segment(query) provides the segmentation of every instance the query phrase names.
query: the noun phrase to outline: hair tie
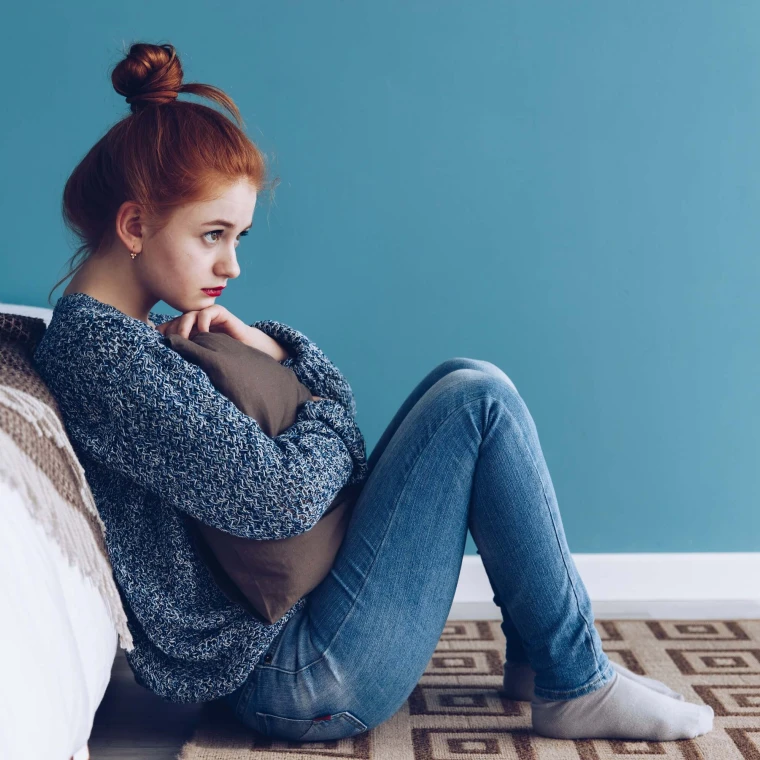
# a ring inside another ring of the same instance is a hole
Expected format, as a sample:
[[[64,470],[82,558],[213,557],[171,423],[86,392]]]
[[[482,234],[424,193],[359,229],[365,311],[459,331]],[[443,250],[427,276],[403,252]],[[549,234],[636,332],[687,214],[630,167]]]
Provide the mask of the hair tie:
[[[154,91],[146,93],[139,93],[126,98],[126,102],[130,104],[134,102],[155,102],[163,98],[168,97],[173,99],[177,98],[179,93],[175,90],[164,90],[162,91]]]

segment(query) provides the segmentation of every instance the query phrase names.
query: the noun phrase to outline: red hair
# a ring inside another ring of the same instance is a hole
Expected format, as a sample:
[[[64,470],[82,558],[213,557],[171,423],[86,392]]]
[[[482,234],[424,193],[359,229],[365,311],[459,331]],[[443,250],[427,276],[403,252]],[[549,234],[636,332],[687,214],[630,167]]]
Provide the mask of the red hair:
[[[264,156],[243,131],[244,123],[234,102],[221,90],[211,85],[196,83],[183,83],[183,70],[173,46],[135,43],[110,74],[114,88],[131,105],[131,113],[113,126],[89,151],[69,176],[63,192],[62,211],[65,224],[82,242],[69,260],[69,272],[52,287],[48,298],[59,284],[75,274],[90,255],[115,241],[115,215],[127,199],[140,204],[151,221],[160,228],[167,223],[171,214],[178,206],[212,198],[234,181],[246,179],[260,192],[268,182]],[[219,111],[204,105],[177,99],[180,92],[191,93],[218,102],[234,116],[237,125]],[[75,266],[71,266],[77,257],[83,257]]]

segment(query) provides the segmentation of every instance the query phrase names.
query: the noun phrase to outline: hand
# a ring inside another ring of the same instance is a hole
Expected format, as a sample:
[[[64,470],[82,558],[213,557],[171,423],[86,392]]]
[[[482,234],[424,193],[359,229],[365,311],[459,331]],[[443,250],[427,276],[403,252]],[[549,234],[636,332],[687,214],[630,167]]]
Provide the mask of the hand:
[[[249,339],[252,328],[230,312],[222,305],[214,304],[203,309],[190,311],[160,325],[156,327],[163,335],[178,334],[185,338],[189,339],[201,332],[223,332],[238,340],[245,342]]]

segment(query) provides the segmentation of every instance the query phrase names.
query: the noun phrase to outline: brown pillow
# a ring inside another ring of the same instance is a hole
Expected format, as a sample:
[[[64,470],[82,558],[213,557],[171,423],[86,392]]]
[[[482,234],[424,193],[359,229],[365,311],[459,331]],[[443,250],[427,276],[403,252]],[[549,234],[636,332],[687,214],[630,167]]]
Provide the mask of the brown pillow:
[[[233,535],[190,517],[190,522],[197,527],[198,551],[220,587],[229,598],[255,612],[266,622],[275,623],[302,597],[318,585],[329,572],[345,534],[351,511],[361,490],[361,483],[343,487],[317,523],[307,532],[283,539],[261,540],[245,538]],[[213,385],[243,412],[255,419],[269,437],[274,437],[295,422],[298,408],[313,396],[291,369],[282,365],[272,357],[223,333],[202,332],[189,339],[176,334],[166,335],[168,345],[189,361],[201,367],[208,375]]]

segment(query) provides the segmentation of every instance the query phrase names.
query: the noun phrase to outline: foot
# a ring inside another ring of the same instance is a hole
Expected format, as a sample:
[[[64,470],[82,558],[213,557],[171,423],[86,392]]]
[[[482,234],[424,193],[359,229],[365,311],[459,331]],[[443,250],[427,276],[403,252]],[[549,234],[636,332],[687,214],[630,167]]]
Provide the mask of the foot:
[[[610,663],[619,674],[636,681],[654,690],[674,699],[681,701],[685,701],[684,695],[671,689],[663,682],[634,673],[623,666],[611,660]]]
[[[504,666],[503,687],[501,693],[509,699],[520,701],[531,701],[534,696],[534,684],[535,672],[528,663],[514,663],[507,661]],[[610,664],[619,674],[636,681],[653,690],[680,701],[684,701],[684,695],[671,689],[661,681],[636,674],[610,659]]]
[[[569,700],[553,701],[534,696],[531,702],[533,730],[544,737],[564,739],[599,738],[656,741],[668,741],[694,738],[712,730],[714,713],[711,707],[673,699],[646,686],[638,681],[624,677],[616,671],[611,681],[595,691]]]

